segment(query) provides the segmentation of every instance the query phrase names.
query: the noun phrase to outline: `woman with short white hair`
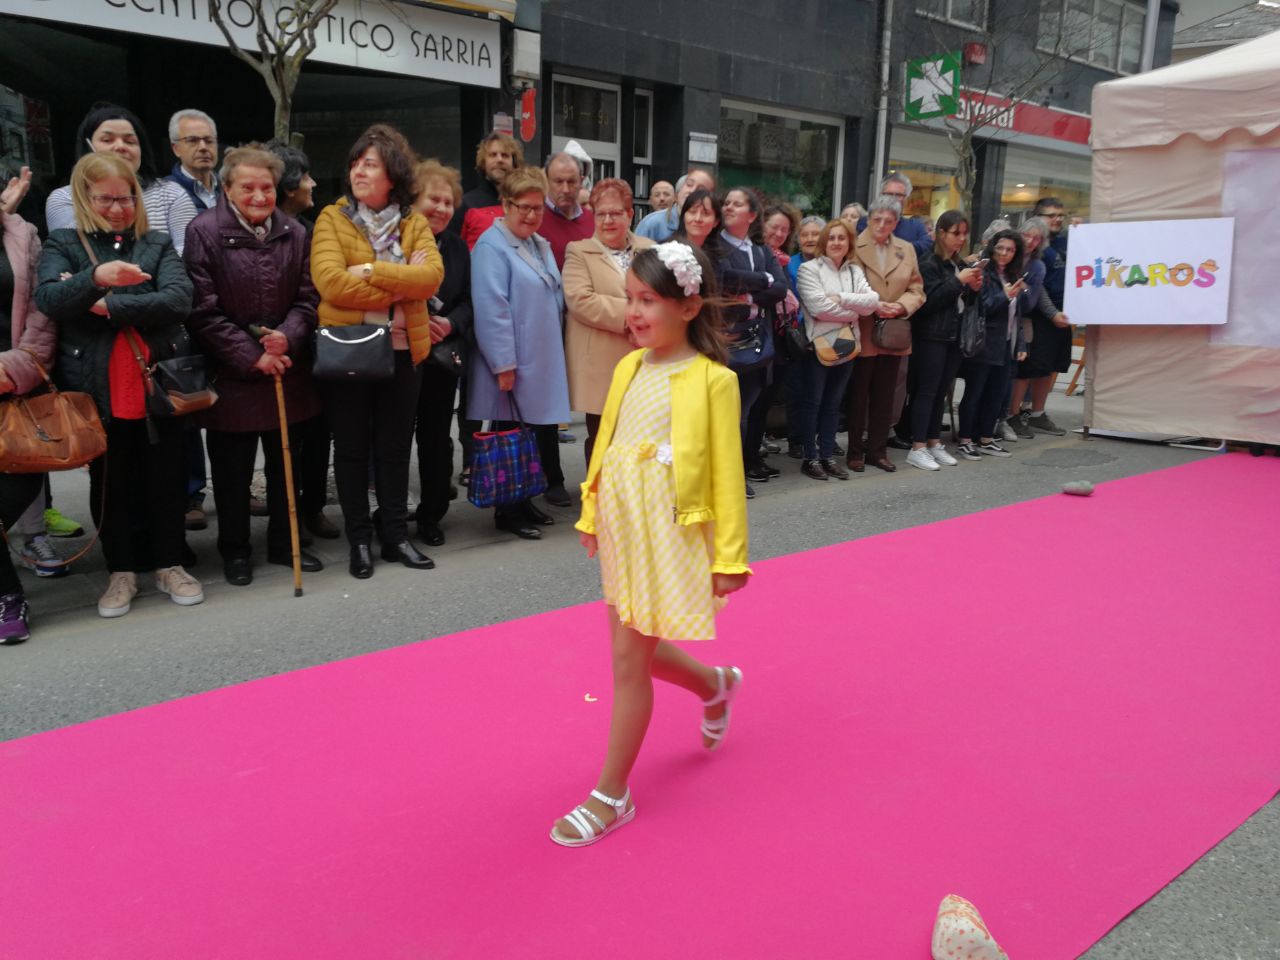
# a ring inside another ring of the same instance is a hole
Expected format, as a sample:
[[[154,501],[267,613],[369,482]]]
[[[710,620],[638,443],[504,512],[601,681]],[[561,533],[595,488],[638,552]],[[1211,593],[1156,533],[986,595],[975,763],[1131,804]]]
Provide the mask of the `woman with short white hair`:
[[[1033,305],[1024,319],[1024,331],[1027,335],[1027,358],[1017,364],[1008,407],[1008,425],[1020,439],[1031,439],[1038,432],[1053,436],[1062,436],[1066,433],[1051,420],[1044,409],[1055,375],[1069,365],[1071,333],[1069,318],[1055,307],[1044,286],[1046,271],[1044,255],[1050,235],[1047,221],[1041,217],[1031,217],[1020,228],[1026,251],[1027,298]],[[1020,407],[1029,392],[1031,396],[1031,411],[1024,413]]]

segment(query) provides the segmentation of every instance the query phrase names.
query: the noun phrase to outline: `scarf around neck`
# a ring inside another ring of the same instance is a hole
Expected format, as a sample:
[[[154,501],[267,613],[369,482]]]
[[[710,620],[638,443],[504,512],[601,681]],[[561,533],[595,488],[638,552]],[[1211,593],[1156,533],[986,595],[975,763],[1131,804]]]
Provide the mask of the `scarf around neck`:
[[[401,263],[406,262],[400,243],[401,208],[392,203],[380,211],[374,211],[362,203],[358,203],[351,220],[362,230],[373,249],[377,260]]]

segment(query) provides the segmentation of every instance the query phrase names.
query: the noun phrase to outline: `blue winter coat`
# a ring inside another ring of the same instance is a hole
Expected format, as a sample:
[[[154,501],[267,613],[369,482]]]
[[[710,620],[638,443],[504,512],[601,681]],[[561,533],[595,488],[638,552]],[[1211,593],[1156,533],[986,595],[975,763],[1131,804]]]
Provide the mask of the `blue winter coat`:
[[[562,327],[563,296],[560,278],[549,243],[535,234],[533,240],[541,260],[541,272],[527,246],[515,238],[500,219],[482,234],[471,253],[471,279],[474,337],[478,349],[472,352],[467,399],[467,417],[476,420],[516,420],[508,395],[497,388],[497,373],[516,370],[515,399],[524,422],[532,424],[568,423],[570,413]]]

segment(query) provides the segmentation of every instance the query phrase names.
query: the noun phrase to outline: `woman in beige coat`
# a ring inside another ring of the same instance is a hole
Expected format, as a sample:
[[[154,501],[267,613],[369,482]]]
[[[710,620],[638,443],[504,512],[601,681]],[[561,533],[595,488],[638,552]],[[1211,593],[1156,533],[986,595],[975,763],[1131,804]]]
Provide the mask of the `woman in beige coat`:
[[[847,466],[855,472],[864,472],[866,462],[887,472],[894,472],[897,468],[887,456],[888,433],[896,413],[894,399],[903,364],[911,351],[909,342],[904,349],[892,350],[878,346],[875,335],[876,320],[883,318],[909,318],[925,301],[923,286],[913,245],[894,236],[893,232],[901,216],[901,206],[896,199],[881,197],[871,204],[867,227],[858,238],[855,246],[854,259],[880,298],[880,306],[874,314],[860,318],[862,352],[855,361],[852,382],[848,395],[847,421],[849,432]]]
[[[629,185],[621,179],[599,180],[591,192],[590,201],[596,219],[593,237],[569,243],[566,249],[563,282],[567,313],[565,344],[571,409],[585,413],[588,432],[585,453],[588,464],[615,366],[621,358],[634,349],[625,325],[625,275],[635,254],[654,243],[631,232],[633,215],[633,197]]]

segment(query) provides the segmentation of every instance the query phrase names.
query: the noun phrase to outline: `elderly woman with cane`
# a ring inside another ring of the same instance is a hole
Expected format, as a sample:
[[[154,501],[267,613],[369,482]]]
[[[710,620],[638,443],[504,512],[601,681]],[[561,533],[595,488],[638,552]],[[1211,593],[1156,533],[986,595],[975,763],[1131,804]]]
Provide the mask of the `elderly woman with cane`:
[[[308,236],[302,225],[277,207],[277,187],[284,166],[278,157],[255,143],[227,152],[221,171],[222,194],[216,207],[198,216],[188,229],[184,259],[195,288],[195,303],[186,323],[215,369],[220,400],[201,415],[206,429],[218,525],[218,546],[228,584],[247,585],[252,581],[249,490],[259,438],[264,452],[268,502],[267,557],[269,563],[293,567],[294,559],[284,453],[289,437],[281,431],[275,382],[280,380],[290,434],[320,413],[320,400],[310,377],[308,352],[316,326],[317,295],[310,278]],[[309,553],[298,551],[300,569],[318,572],[323,564]]]

